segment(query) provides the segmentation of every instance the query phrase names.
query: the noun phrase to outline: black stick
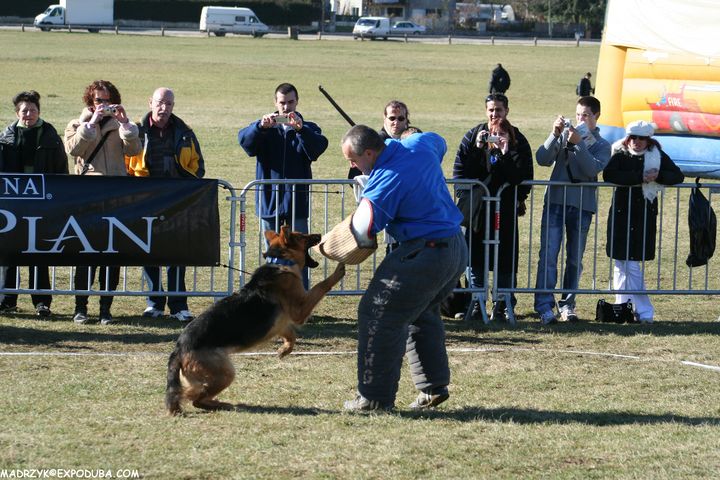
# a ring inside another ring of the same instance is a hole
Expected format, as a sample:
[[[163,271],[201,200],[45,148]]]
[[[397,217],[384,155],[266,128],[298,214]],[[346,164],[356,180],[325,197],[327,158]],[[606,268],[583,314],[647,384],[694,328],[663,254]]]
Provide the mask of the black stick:
[[[355,126],[355,123],[345,112],[334,100],[330,95],[321,85],[317,85],[320,91],[335,108],[341,115],[351,126]],[[363,174],[360,170],[354,167],[350,167],[348,174],[348,179],[352,179],[357,176]]]
[[[318,85],[319,90],[350,125],[351,126],[355,126],[355,123],[346,113],[334,100],[326,90],[321,86],[323,85]]]

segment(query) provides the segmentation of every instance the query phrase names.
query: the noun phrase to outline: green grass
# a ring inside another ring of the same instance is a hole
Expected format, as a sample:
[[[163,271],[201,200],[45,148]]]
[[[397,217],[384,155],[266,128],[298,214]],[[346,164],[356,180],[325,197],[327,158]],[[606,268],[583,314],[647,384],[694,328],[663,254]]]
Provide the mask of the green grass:
[[[518,328],[494,324],[478,332],[450,319],[447,324],[452,380],[450,401],[435,412],[418,415],[406,410],[415,393],[405,371],[401,380],[395,414],[356,416],[339,413],[343,401],[355,395],[356,296],[326,298],[302,333],[295,354],[280,362],[272,354],[276,344],[259,349],[268,355],[236,356],[237,380],[220,398],[242,404],[236,412],[206,414],[190,408],[187,417],[165,417],[162,405],[166,360],[181,326],[167,320],[141,320],[142,298],[117,298],[114,313],[122,322],[113,326],[76,325],[70,321],[72,297],[55,298],[56,321],[40,321],[26,313],[0,317],[0,470],[39,468],[135,469],[145,478],[312,478],[316,479],[515,478],[713,478],[720,468],[720,373],[681,362],[719,365],[717,310],[711,297],[657,297],[660,322],[653,326],[601,325],[589,321],[596,298],[581,296],[581,323],[543,329],[531,316],[532,298],[521,294]],[[60,129],[79,112],[83,86],[99,77],[117,84],[132,118],[140,118],[154,89],[162,84],[176,89],[176,113],[195,127],[206,158],[208,177],[224,178],[239,188],[254,179],[254,163],[236,145],[237,130],[272,109],[273,88],[282,81],[295,82],[300,92],[300,112],[321,125],[332,145],[314,168],[316,178],[344,178],[347,168],[337,145],[347,126],[316,89],[321,83],[357,122],[379,126],[384,103],[396,97],[408,103],[414,125],[443,134],[450,148],[443,165],[449,175],[454,153],[465,131],[484,118],[483,101],[490,69],[500,60],[512,74],[510,118],[526,135],[534,149],[543,140],[556,113],[572,114],[576,79],[597,64],[597,47],[526,47],[405,44],[400,42],[291,42],[287,40],[236,38],[179,38],[1,31],[0,126],[14,119],[9,99],[18,91],[33,88],[43,93],[42,116]],[[199,311],[209,300],[191,299],[193,309]],[[546,179],[550,169],[537,168],[536,177]],[[27,313],[29,300],[24,294],[19,301]]]

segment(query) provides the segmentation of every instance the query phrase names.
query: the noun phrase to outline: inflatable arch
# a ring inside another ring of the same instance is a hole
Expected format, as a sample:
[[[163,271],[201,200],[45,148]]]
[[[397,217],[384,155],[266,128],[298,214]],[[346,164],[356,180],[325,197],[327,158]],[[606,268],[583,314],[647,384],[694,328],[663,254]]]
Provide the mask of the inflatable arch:
[[[669,155],[688,176],[720,178],[720,0],[608,0],[605,23],[596,78],[596,95],[603,105],[599,124],[602,136],[612,142],[624,136],[624,126],[635,120],[645,120],[654,124],[658,140]]]

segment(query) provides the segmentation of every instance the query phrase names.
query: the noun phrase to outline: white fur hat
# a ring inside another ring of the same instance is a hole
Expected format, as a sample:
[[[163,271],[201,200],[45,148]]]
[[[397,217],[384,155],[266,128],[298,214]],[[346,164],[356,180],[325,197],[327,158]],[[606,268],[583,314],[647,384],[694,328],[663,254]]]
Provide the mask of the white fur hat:
[[[645,137],[652,137],[654,133],[654,129],[651,124],[642,120],[630,122],[626,128],[626,135],[633,135]]]

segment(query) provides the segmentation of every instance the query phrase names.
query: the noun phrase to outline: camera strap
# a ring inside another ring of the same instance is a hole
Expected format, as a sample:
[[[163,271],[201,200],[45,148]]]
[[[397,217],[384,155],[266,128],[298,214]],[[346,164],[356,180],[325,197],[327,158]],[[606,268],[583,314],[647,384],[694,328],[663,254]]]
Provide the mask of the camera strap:
[[[85,159],[83,167],[80,175],[85,175],[89,169],[89,167],[99,150],[105,142],[108,137],[112,131],[112,129],[104,134],[98,144],[87,159]]]

